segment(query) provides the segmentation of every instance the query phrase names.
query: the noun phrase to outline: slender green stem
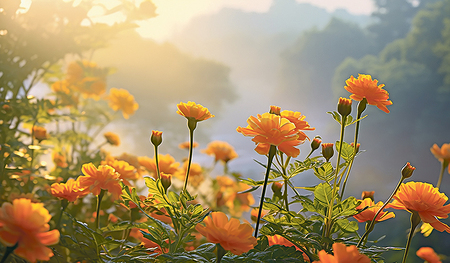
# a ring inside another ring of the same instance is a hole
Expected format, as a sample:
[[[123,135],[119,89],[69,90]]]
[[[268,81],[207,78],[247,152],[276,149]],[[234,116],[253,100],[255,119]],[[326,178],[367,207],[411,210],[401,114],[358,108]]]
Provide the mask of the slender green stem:
[[[17,242],[14,246],[10,247],[6,247],[5,253],[4,254],[0,262],[1,263],[5,263],[6,261],[6,260],[11,253],[18,247],[18,243]]]
[[[332,214],[335,197],[337,193],[337,183],[339,172],[339,166],[342,153],[342,148],[343,140],[344,136],[345,124],[347,117],[348,116],[342,116],[341,128],[340,133],[340,141],[339,145],[337,161],[336,165],[334,181],[333,186],[332,194],[330,202],[328,206],[327,215],[326,226],[324,230],[325,232],[325,236],[329,238],[330,234],[332,226]]]
[[[158,150],[158,146],[155,145],[154,147],[155,155],[156,172],[157,174],[156,179],[161,179],[160,171],[159,166],[159,161]]]
[[[66,209],[69,203],[68,200],[64,199],[61,200],[61,204],[60,213],[58,219],[56,223],[56,229],[60,230],[61,226],[60,225],[61,223],[64,210]]]
[[[268,157],[268,161],[266,169],[265,179],[263,187],[262,192],[258,214],[255,230],[255,232],[254,236],[257,237],[258,233],[258,230],[260,222],[263,206],[265,194],[266,190],[271,167],[273,159],[276,153],[276,146],[272,145],[271,144],[269,151]]]
[[[449,161],[445,160],[443,160],[442,163],[440,174],[436,187],[437,188],[439,189],[442,182],[444,172],[446,168],[449,164]]]
[[[363,235],[360,239],[357,245],[359,248],[363,241],[373,229],[375,224],[375,221],[377,217],[383,210],[388,204],[392,199],[400,187],[402,183],[406,178],[402,177],[399,182],[395,189],[391,195],[385,203],[379,209],[368,226],[367,229]]]
[[[408,238],[406,248],[403,257],[402,263],[405,263],[406,261],[409,250],[411,243],[412,238],[414,235],[415,230],[418,225],[421,221],[421,219],[417,211],[412,211],[411,218],[410,217],[411,227],[410,232]]]
[[[286,169],[289,162],[291,158],[292,157],[288,157],[286,161],[286,162],[283,163],[282,167],[282,171],[284,175],[284,192],[283,196],[285,204],[286,209],[289,213],[288,191],[288,178],[287,169]],[[286,218],[289,220],[289,217]]]
[[[219,263],[220,263],[223,257],[227,252],[220,244],[221,243],[217,243],[216,246],[217,250],[216,251],[216,262]]]
[[[190,129],[190,138],[189,153],[188,164],[186,172],[185,180],[183,190],[184,193],[186,190],[191,165],[193,152],[194,134],[194,129]]]
[[[105,191],[103,188],[100,193],[97,197],[97,209],[96,214],[95,225],[96,229],[98,229],[100,228],[100,224],[99,220],[100,216],[100,212],[101,202],[103,197],[105,193]]]

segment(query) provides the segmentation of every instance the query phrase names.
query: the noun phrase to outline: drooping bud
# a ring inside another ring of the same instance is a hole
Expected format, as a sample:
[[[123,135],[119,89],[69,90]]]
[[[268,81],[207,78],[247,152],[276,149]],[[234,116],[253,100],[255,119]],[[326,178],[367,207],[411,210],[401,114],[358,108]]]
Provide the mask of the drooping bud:
[[[270,109],[269,113],[274,114],[280,116],[281,107],[280,109],[280,107],[271,105],[270,108]]]
[[[159,146],[162,142],[162,132],[160,131],[152,130],[151,141],[154,146]]]
[[[412,166],[411,165],[408,161],[405,166],[402,169],[401,174],[402,172],[402,177],[405,179],[411,177],[413,173],[416,168]]]
[[[311,142],[311,150],[313,151],[319,148],[321,144],[322,140],[321,140],[320,136],[316,136]]]
[[[279,182],[274,182],[271,187],[273,192],[275,196],[281,197],[282,193],[281,194],[282,190],[283,184]]]
[[[171,174],[167,174],[162,172],[160,174],[161,182],[165,190],[167,191],[167,190],[171,185],[172,176]]]
[[[340,96],[339,100],[337,108],[338,108],[338,112],[343,116],[347,116],[351,113],[352,107],[351,109],[352,103],[352,101],[353,100],[341,97]]]
[[[334,147],[333,149],[334,144],[332,143],[322,143],[322,154],[323,156],[326,160],[328,162],[334,154]]]
[[[375,191],[363,191],[361,197],[362,201],[363,200],[366,198],[370,198],[373,202],[374,200],[374,195]]]

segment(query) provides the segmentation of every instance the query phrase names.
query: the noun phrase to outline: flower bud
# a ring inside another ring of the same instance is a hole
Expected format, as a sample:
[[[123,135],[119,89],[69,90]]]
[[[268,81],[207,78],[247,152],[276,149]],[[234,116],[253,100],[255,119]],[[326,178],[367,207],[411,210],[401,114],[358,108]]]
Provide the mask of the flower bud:
[[[273,192],[275,196],[277,196],[281,197],[281,193],[283,185],[282,183],[278,182],[274,182],[271,187]]]
[[[374,200],[374,195],[375,191],[363,191],[361,197],[362,201],[363,200],[366,198],[370,198],[373,202]]]
[[[167,174],[162,172],[160,174],[161,182],[165,190],[167,191],[167,190],[171,185],[172,176],[171,174]]]
[[[33,126],[32,131],[34,138],[38,140],[40,142],[49,138],[46,128],[39,126]]]
[[[350,99],[340,97],[339,99],[338,106],[338,112],[343,116],[347,116],[351,113],[352,107],[351,109],[352,104],[352,100]]]
[[[271,105],[270,108],[270,109],[269,113],[274,114],[280,116],[281,107],[280,109],[280,107]]]
[[[160,131],[152,130],[151,141],[153,145],[158,146],[162,143],[162,132]]]
[[[323,156],[326,160],[328,162],[334,154],[334,147],[333,149],[334,144],[332,143],[322,143],[322,154]]]
[[[407,178],[411,177],[413,173],[416,168],[412,166],[411,166],[409,162],[408,161],[404,167],[403,167],[401,172],[402,174],[402,178],[406,179]]]
[[[356,153],[358,153],[360,148],[360,143],[357,143],[356,149]],[[354,144],[352,141],[351,145],[354,149]]]
[[[317,136],[312,140],[311,144],[311,148],[313,152],[314,151],[320,147],[322,141],[320,137],[318,136]]]

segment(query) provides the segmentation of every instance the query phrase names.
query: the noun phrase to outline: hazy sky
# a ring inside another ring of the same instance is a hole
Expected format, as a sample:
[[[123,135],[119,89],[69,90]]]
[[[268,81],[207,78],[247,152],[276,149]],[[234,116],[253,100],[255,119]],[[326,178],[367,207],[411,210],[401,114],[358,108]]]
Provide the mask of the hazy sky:
[[[140,23],[141,27],[137,30],[141,35],[159,41],[164,41],[171,36],[174,31],[181,30],[186,23],[195,16],[213,13],[219,11],[221,8],[228,7],[240,9],[251,12],[266,12],[270,7],[274,0],[188,0],[153,0],[157,8],[158,17],[153,18],[148,21]],[[350,13],[359,14],[370,14],[373,10],[373,0],[368,0],[295,0],[298,2],[310,3],[324,8],[330,11],[341,8],[347,9]]]

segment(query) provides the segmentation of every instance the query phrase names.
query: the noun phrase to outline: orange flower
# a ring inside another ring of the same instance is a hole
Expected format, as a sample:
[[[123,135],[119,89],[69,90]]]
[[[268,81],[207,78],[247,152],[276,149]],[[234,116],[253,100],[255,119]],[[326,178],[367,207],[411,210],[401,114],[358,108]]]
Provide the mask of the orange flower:
[[[450,143],[448,144],[444,143],[441,147],[441,148],[436,144],[435,143],[431,149],[430,147],[430,149],[432,153],[439,161],[443,163],[445,162],[450,163]],[[450,164],[448,167],[448,171],[450,174]]]
[[[436,253],[431,247],[421,247],[416,253],[417,256],[429,263],[442,263],[439,256]]]
[[[114,146],[119,146],[120,144],[120,139],[118,135],[112,132],[106,132],[105,131],[104,136],[108,143]]]
[[[354,218],[358,220],[358,222],[363,222],[372,221],[372,220],[379,209],[383,206],[383,202],[379,201],[376,205],[374,202],[371,198],[365,198],[361,203],[356,209],[364,209],[365,207],[369,207],[362,212],[358,214],[353,216]],[[395,217],[395,214],[392,212],[387,212],[381,211],[378,215],[375,221],[380,222]]]
[[[393,197],[395,200],[387,206],[388,208],[403,209],[411,212],[416,210],[424,223],[428,223],[437,230],[441,232],[445,231],[450,233],[450,227],[447,225],[439,221],[436,217],[443,218],[447,218],[450,211],[450,204],[444,205],[449,198],[444,193],[440,193],[438,189],[427,183],[417,182],[409,182],[401,185],[398,191]]]
[[[181,143],[177,146],[181,149],[189,149],[190,146],[190,142],[188,141]],[[198,143],[196,142],[193,143],[193,148],[196,148],[198,145]]]
[[[51,86],[52,91],[58,94],[58,93],[68,95],[66,94],[70,94],[70,89],[68,88],[68,84],[67,80],[61,80],[63,81],[58,81],[54,82]]]
[[[188,180],[190,184],[194,187],[197,187],[204,181],[203,170],[200,164],[196,163],[191,163]],[[183,167],[177,171],[174,175],[180,179],[184,181],[186,175],[188,163],[187,161],[183,163]]]
[[[333,243],[333,249],[334,255],[328,254],[322,249],[318,254],[320,261],[314,261],[314,263],[369,263],[371,262],[370,258],[365,255],[360,254],[356,246],[352,245],[348,247],[344,244],[340,243]]]
[[[265,113],[261,115],[258,114],[257,117],[251,116],[248,118],[247,123],[249,124],[246,128],[238,127],[236,131],[246,136],[250,136],[255,137],[251,140],[257,144],[255,151],[260,154],[267,155],[271,145],[278,146],[285,142],[291,142],[283,147],[283,149],[279,149],[289,156],[294,157],[298,156],[299,150],[293,147],[294,146],[300,144],[297,127],[287,119],[270,113]]]
[[[281,107],[272,105],[271,104],[269,113],[274,114],[279,116],[281,115],[280,110],[281,112]]]
[[[174,175],[178,170],[179,163],[175,161],[175,160],[170,154],[162,155],[158,154],[159,168],[160,172],[167,174],[171,174]],[[138,157],[139,164],[143,166],[156,178],[156,163],[155,158],[154,156],[152,160],[148,157],[144,156],[142,157]]]
[[[85,175],[78,177],[81,188],[87,188],[89,192],[93,193],[95,195],[99,195],[102,189],[108,191],[112,194],[114,199],[119,199],[122,192],[122,188],[119,183],[119,173],[116,172],[115,169],[108,165],[100,165],[97,169],[93,163],[89,163],[82,166],[82,173]]]
[[[207,148],[202,150],[203,153],[210,155],[214,155],[215,157],[215,162],[219,161],[219,160],[225,163],[229,161],[238,157],[238,154],[237,154],[232,146],[226,142],[220,141],[211,141],[207,146]]]
[[[201,105],[194,102],[188,101],[188,103],[186,103],[180,102],[177,106],[178,110],[177,111],[178,114],[187,118],[192,118],[198,121],[202,121],[210,118],[215,117],[215,116],[211,114],[207,108]]]
[[[362,201],[363,200],[366,198],[370,198],[373,202],[374,200],[374,195],[375,191],[363,191],[361,197]]]
[[[197,223],[196,230],[204,236],[205,236],[208,242],[219,244],[226,250],[228,250],[237,255],[247,252],[255,246],[257,242],[256,238],[252,236],[253,228],[247,223],[241,224],[239,220],[234,218],[228,219],[227,215],[222,212],[212,212],[209,216],[204,219],[205,226]]]
[[[356,80],[352,75],[346,82],[346,86],[344,87],[348,92],[353,93],[350,98],[356,101],[360,101],[366,98],[368,104],[377,106],[381,110],[387,113],[391,112],[385,107],[388,105],[393,105],[392,101],[389,101],[389,93],[382,88],[386,85],[382,84],[378,85],[378,80],[374,79],[373,81],[371,75],[360,74]]]
[[[55,152],[53,152],[52,155],[52,159],[56,166],[59,167],[64,168],[68,167],[67,161],[65,156],[59,153]]]
[[[18,245],[14,252],[18,256],[32,262],[39,260],[43,260],[48,261],[53,255],[52,250],[46,246],[57,244],[59,241],[60,234],[58,230],[49,231],[49,223],[51,216],[42,203],[33,203],[28,199],[23,198],[16,199],[11,203],[4,202],[0,210],[0,242],[4,245],[10,247]]]
[[[128,119],[130,115],[134,114],[134,113],[139,107],[138,103],[135,102],[134,97],[127,90],[123,89],[111,88],[110,93],[108,97],[109,102],[109,106],[115,111],[121,110],[124,118]]]
[[[271,236],[267,236],[269,244],[269,246],[278,245],[280,245],[288,247],[295,247],[297,251],[298,250],[301,251],[301,249],[296,246],[291,242],[285,238],[279,235],[275,235]],[[311,262],[310,261],[307,255],[303,253],[303,257],[304,261],[309,262]]]
[[[281,112],[281,117],[288,119],[288,120],[294,124],[297,130],[299,136],[297,140],[303,141],[307,139],[308,138],[309,139],[305,133],[301,131],[304,130],[315,130],[315,128],[310,126],[307,122],[303,120],[307,117],[298,112],[297,112],[285,110]]]
[[[129,181],[127,180],[135,180],[139,178],[139,176],[136,170],[136,168],[125,161],[115,159],[111,157],[107,157],[106,160],[101,162],[101,164],[106,165],[108,165],[115,169],[116,172],[119,173],[119,178],[123,180],[124,184],[128,185],[129,186],[131,185]]]
[[[49,134],[48,136],[46,128],[39,126],[33,126],[32,131],[34,138],[36,139],[40,142],[41,141],[49,138]]]
[[[83,97],[88,98],[92,98],[96,100],[99,100],[101,95],[103,95],[106,91],[106,82],[104,77],[84,77],[83,80],[76,85],[76,89],[80,92],[82,93]]]
[[[77,200],[78,198],[83,196],[87,194],[87,192],[82,188],[80,188],[80,182],[73,179],[69,179],[66,183],[53,183],[51,186],[51,190],[50,190],[52,195],[61,199],[65,199],[69,201],[69,202],[73,202]]]
[[[257,220],[258,215],[259,211],[259,208],[253,208],[251,211],[251,220],[254,222],[258,221]],[[261,213],[261,218],[262,218],[271,210],[267,210],[263,209]],[[270,244],[270,239],[269,241],[269,246]]]

